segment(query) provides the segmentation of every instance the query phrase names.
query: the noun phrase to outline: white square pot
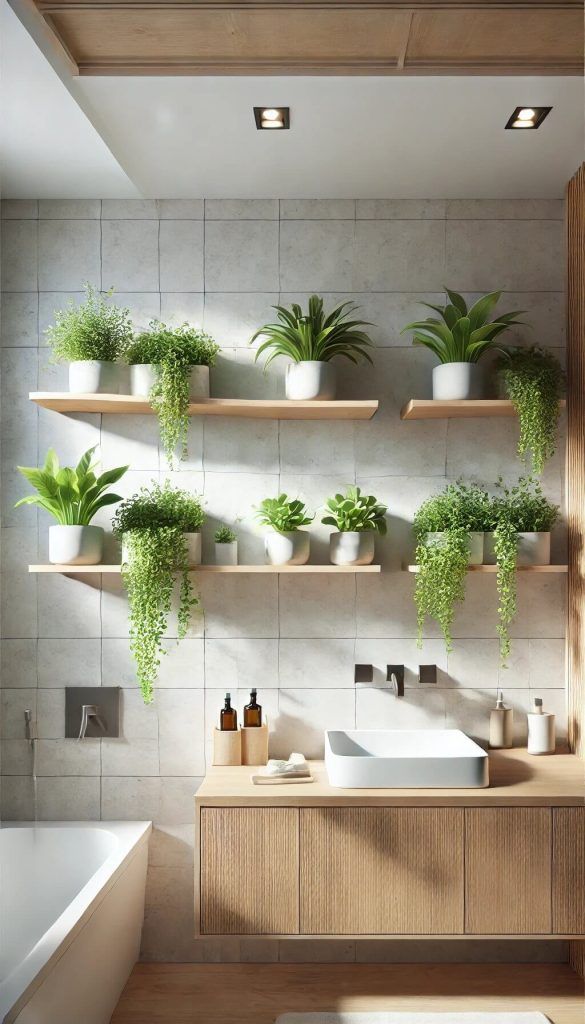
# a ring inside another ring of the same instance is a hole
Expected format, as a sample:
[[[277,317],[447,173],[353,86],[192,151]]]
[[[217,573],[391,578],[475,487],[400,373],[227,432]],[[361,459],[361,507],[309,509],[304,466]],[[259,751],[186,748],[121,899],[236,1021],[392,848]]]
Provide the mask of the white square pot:
[[[130,368],[130,391],[132,395],[148,397],[157,377],[157,368],[155,364],[132,364]],[[202,398],[209,398],[210,392],[210,375],[208,366],[194,366],[190,368],[189,381],[189,399],[196,400]]]
[[[443,363],[434,367],[432,375],[433,393],[433,400],[455,400],[478,399],[483,396],[483,375],[482,368],[476,363],[462,362]]]
[[[330,362],[316,361],[302,361],[287,365],[286,371],[285,388],[286,398],[290,400],[334,400],[336,391],[336,369]]]
[[[187,542],[187,552],[188,562],[190,566],[201,565],[201,532],[189,532],[184,534]],[[128,547],[125,535],[122,538],[121,551],[123,563],[128,561]]]
[[[238,543],[236,539],[235,541],[225,543],[215,542],[215,564],[226,566],[238,564]]]
[[[367,565],[372,563],[375,551],[375,531],[346,531],[331,533],[329,540],[330,560],[333,565]]]
[[[517,565],[550,565],[551,549],[551,532],[523,532],[518,534]],[[484,554],[484,564],[496,564],[496,557],[493,533],[485,533]]]
[[[119,373],[120,367],[114,362],[91,360],[82,360],[69,363],[69,392],[83,394],[117,394],[119,390]]]
[[[267,564],[278,565],[301,565],[307,563],[310,555],[310,534],[298,529],[297,531],[285,532],[271,531],[265,535],[265,554]]]
[[[49,528],[49,561],[53,564],[82,565],[96,565],[102,561],[104,529],[98,526],[54,525]]]

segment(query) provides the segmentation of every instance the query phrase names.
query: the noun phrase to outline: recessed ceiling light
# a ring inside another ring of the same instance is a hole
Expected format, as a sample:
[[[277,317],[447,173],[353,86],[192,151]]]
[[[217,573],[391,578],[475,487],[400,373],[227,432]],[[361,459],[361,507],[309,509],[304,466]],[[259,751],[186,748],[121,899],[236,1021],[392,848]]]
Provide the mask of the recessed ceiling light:
[[[271,107],[254,107],[254,116],[257,129],[288,129],[290,126],[290,108],[286,107]]]
[[[505,126],[506,129],[537,129],[552,109],[552,107],[539,107],[519,106],[513,112]]]

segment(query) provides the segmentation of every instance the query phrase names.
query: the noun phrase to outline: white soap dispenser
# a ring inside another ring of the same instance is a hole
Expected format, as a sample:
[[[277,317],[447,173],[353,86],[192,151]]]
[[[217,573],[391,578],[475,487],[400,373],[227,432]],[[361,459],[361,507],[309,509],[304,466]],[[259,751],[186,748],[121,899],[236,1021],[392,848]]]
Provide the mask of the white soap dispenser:
[[[512,747],[513,743],[513,709],[508,707],[504,704],[502,691],[498,689],[496,704],[490,715],[489,740],[489,746],[493,749],[508,749]]]
[[[541,698],[533,697],[533,711],[527,715],[528,723],[528,752],[534,755],[541,755],[554,753],[556,744],[555,729],[555,714],[543,711],[543,702]]]

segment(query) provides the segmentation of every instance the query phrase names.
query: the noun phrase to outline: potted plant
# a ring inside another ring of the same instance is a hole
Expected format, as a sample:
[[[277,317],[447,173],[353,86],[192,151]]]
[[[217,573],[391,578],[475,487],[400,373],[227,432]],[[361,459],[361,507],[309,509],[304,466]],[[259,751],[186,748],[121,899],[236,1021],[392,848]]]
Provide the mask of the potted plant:
[[[210,393],[209,368],[215,365],[216,356],[220,348],[209,335],[187,323],[175,328],[169,327],[159,321],[150,321],[149,330],[137,335],[126,351],[126,360],[130,364],[131,394],[148,396],[158,416],[162,443],[168,463],[172,465],[176,448],[180,447],[182,459],[187,455],[188,408],[190,400],[207,399]]]
[[[214,535],[215,547],[215,562],[219,565],[238,565],[238,550],[237,537],[234,531],[226,525],[222,525],[216,530]]]
[[[491,348],[495,348],[495,339],[511,326],[522,322],[515,319],[522,310],[499,315],[496,321],[488,320],[501,295],[501,291],[486,294],[468,310],[465,300],[457,293],[445,288],[449,302],[444,306],[437,306],[427,303],[422,303],[439,315],[441,319],[430,317],[422,321],[416,321],[406,326],[401,333],[414,332],[413,344],[426,346],[437,356],[440,364],[433,369],[433,400],[455,400],[481,398],[483,391],[483,383],[478,360]]]
[[[375,551],[375,534],[385,535],[387,531],[385,515],[388,506],[380,504],[374,496],[363,495],[359,487],[350,485],[345,496],[339,493],[326,501],[327,513],[321,520],[323,524],[335,526],[338,530],[330,535],[330,560],[333,565],[366,565],[372,563]]]
[[[95,467],[91,460],[96,447],[91,447],[81,458],[75,468],[61,467],[54,449],[49,449],[43,468],[18,467],[19,471],[37,490],[38,495],[29,495],[17,502],[15,508],[24,505],[35,505],[44,509],[57,520],[58,525],[49,527],[49,561],[54,564],[81,565],[98,565],[102,559],[104,530],[100,527],[89,524],[101,508],[121,501],[121,497],[113,492],[106,492],[107,488],[118,481],[127,470],[128,465],[107,471],[96,478],[94,471]]]
[[[267,564],[275,565],[301,565],[307,563],[310,553],[310,535],[301,529],[313,521],[314,515],[309,513],[304,503],[298,499],[288,500],[288,496],[284,493],[275,498],[268,498],[262,501],[256,512],[256,516],[261,523],[271,529],[265,536],[265,551]]]
[[[118,307],[110,303],[90,285],[85,283],[86,299],[79,307],[70,302],[66,309],[55,313],[55,323],[47,329],[46,334],[55,359],[69,362],[69,391],[84,394],[99,393],[118,393],[119,387],[117,361],[132,338],[132,327],[128,309]],[[106,295],[114,294],[112,289]]]
[[[538,347],[510,349],[502,353],[496,365],[505,396],[512,401],[518,414],[520,432],[518,450],[520,456],[525,462],[530,451],[533,471],[540,475],[546,462],[555,453],[557,441],[557,430],[560,413],[560,401],[565,380],[565,374],[558,360],[553,354]]]
[[[265,370],[276,357],[287,357],[292,361],[286,368],[286,397],[291,400],[334,400],[336,389],[336,379],[335,370],[330,361],[336,357],[344,357],[356,365],[360,359],[372,362],[367,349],[372,346],[371,340],[360,328],[370,325],[358,319],[350,319],[359,307],[350,302],[341,303],[328,314],[324,313],[322,298],[312,294],[309,300],[307,313],[303,313],[301,306],[293,302],[290,309],[282,306],[275,306],[278,322],[264,325],[252,337],[250,344],[260,337],[266,337],[256,352],[256,360],[266,351],[270,352],[265,364]]]
[[[465,579],[468,565],[482,564],[484,531],[491,525],[491,501],[485,489],[478,485],[458,482],[446,486],[442,492],[426,500],[414,515],[413,529],[416,540],[416,560],[418,568],[415,590],[418,626],[418,645],[422,646],[422,636],[426,615],[434,618],[440,625],[448,652],[452,649],[452,626],[455,603],[463,601]]]
[[[117,510],[113,523],[114,533],[122,539],[122,576],[128,592],[130,609],[130,646],[137,668],[137,675],[145,703],[151,703],[161,655],[164,651],[163,640],[170,612],[175,573],[180,575],[180,591],[178,615],[178,638],[185,638],[193,606],[198,604],[189,576],[190,567],[201,563],[201,540],[200,529],[205,517],[199,498],[172,486],[167,480],[162,486],[155,484],[124,500]]]

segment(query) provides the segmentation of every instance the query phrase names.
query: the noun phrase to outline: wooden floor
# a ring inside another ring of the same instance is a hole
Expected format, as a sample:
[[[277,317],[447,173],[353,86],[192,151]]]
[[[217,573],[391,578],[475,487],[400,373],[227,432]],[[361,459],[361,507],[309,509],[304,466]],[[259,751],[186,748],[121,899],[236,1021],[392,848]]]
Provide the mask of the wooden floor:
[[[261,964],[200,965],[188,964],[140,964],[134,969],[112,1019],[112,1024],[270,1024],[286,1011],[436,1011],[541,1011],[554,1024],[585,1024],[584,982],[566,965],[463,965]]]

